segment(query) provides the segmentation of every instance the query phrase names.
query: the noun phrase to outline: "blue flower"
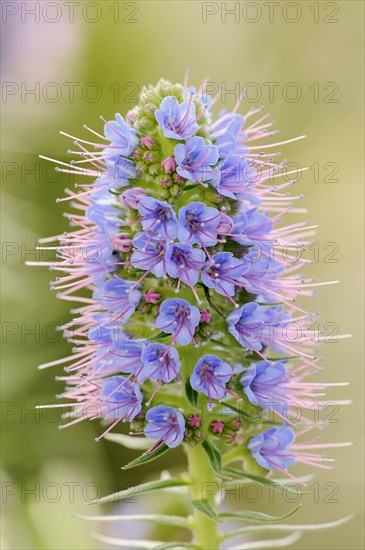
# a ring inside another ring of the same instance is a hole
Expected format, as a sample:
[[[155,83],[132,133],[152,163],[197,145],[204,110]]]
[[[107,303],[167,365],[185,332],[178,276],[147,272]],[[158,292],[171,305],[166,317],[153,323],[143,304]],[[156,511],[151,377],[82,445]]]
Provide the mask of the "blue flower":
[[[187,141],[185,144],[178,144],[174,149],[174,153],[177,166],[176,171],[180,176],[195,182],[204,182],[213,178],[216,173],[211,167],[213,165],[217,163],[219,156],[219,150],[213,145],[206,145],[204,138],[196,136]]]
[[[175,243],[168,246],[166,252],[166,270],[169,276],[178,279],[190,287],[196,285],[201,270],[205,261],[205,254],[201,249],[195,248],[188,244]]]
[[[217,176],[212,180],[211,185],[214,186],[221,195],[226,196],[233,199],[237,199],[237,196],[244,192],[245,188],[250,182],[254,169],[250,167],[250,163],[243,159],[241,156],[232,154],[217,168]]]
[[[233,373],[233,369],[230,365],[214,355],[207,355],[199,359],[190,378],[190,381],[192,388],[199,392],[206,394],[211,399],[221,399],[224,395],[226,391],[226,384],[230,379]]]
[[[136,210],[141,199],[147,195],[144,189],[137,187],[131,187],[123,192],[119,197],[121,203],[124,207]]]
[[[186,140],[193,136],[199,128],[199,126],[196,121],[196,112],[195,105],[192,101],[192,95],[189,100],[180,104],[179,104],[175,96],[167,96],[161,101],[160,108],[155,111],[155,117],[159,125],[162,129],[165,137],[180,140]]]
[[[241,115],[233,113],[227,113],[222,111],[219,118],[210,127],[211,132],[210,137],[219,151],[219,157],[221,160],[225,159],[236,151],[237,137],[244,123],[244,117]]]
[[[219,117],[210,127],[211,133],[211,137],[216,139],[225,135],[228,134],[235,136],[240,132],[243,126],[244,122],[244,118],[242,115],[231,112],[227,112],[223,110],[219,113]]]
[[[265,409],[271,406],[277,407],[280,403],[288,401],[286,397],[288,378],[286,368],[284,363],[280,361],[273,363],[266,361],[262,361],[253,364],[244,372],[239,381],[243,388],[243,390],[250,402]]]
[[[156,343],[149,343],[144,348],[141,357],[144,365],[138,378],[138,382],[140,383],[148,379],[162,381],[166,383],[170,382],[176,378],[180,370],[180,361],[178,353],[175,348]]]
[[[164,332],[173,334],[173,341],[175,341],[181,345],[188,345],[194,338],[195,327],[196,328],[200,321],[200,313],[197,307],[191,305],[185,300],[177,298],[167,299],[161,304],[159,315],[156,320],[156,326]]]
[[[115,116],[116,120],[106,122],[104,129],[104,133],[106,137],[110,142],[110,145],[103,150],[103,155],[107,162],[115,162],[119,156],[129,156],[138,143],[138,139],[136,130],[125,122],[123,117],[118,112]]]
[[[203,202],[192,202],[187,206],[180,208],[179,213],[179,224],[177,234],[179,240],[184,243],[194,244],[195,243],[206,246],[214,246],[217,242],[217,229],[220,223],[220,214],[218,210],[212,207],[207,207]]]
[[[262,349],[261,336],[262,327],[267,320],[266,312],[262,310],[258,304],[254,302],[249,302],[240,308],[230,313],[227,318],[228,330],[241,345],[251,350],[259,351]]]
[[[297,353],[296,349],[292,347],[291,343],[300,341],[301,337],[301,328],[295,323],[290,323],[291,315],[280,306],[275,306],[264,309],[255,302],[250,302],[230,314],[227,318],[228,330],[242,346],[255,351],[260,351],[263,346],[270,346],[273,350],[281,353],[286,352]]]
[[[256,435],[249,440],[247,447],[259,465],[266,469],[286,470],[288,466],[296,463],[295,453],[290,450],[290,445],[295,439],[295,435],[292,429],[283,424],[283,426],[266,429],[263,433]]]
[[[247,264],[248,269],[242,275],[238,280],[243,283],[247,291],[253,294],[261,294],[270,296],[277,301],[280,296],[280,291],[282,287],[282,283],[277,281],[277,279],[284,270],[285,266],[272,258],[264,257],[258,257],[257,252],[253,251],[246,254],[243,259]]]
[[[212,104],[212,100],[210,96],[206,93],[197,91],[195,86],[190,86],[184,90],[185,94],[189,97],[191,96],[189,95],[198,95],[201,102],[205,105],[207,109],[211,109],[210,108]]]
[[[104,236],[109,236],[113,235],[117,233],[120,227],[120,216],[121,212],[113,206],[102,204],[93,204],[87,208],[86,215],[88,220],[97,226],[103,232]]]
[[[160,234],[165,240],[172,241],[176,238],[177,230],[177,219],[173,207],[166,202],[155,199],[151,197],[144,197],[139,202],[137,208],[142,218],[142,226],[144,230],[149,231],[154,234]]]
[[[130,183],[130,178],[137,179],[139,175],[134,165],[131,161],[121,157],[117,157],[117,159],[108,165],[104,173],[95,181],[92,193],[89,194],[90,199],[94,201],[110,200],[110,193],[107,192],[112,189],[119,189],[131,184]]]
[[[285,311],[282,306],[274,306],[269,308],[265,312],[266,320],[261,331],[261,340],[266,346],[270,346],[275,351],[281,353],[289,352],[296,353],[296,349],[291,347],[294,342],[301,342],[303,336],[301,326],[295,322],[291,322],[291,316],[289,312]]]
[[[109,345],[113,343],[112,336],[112,331],[110,327],[107,322],[110,316],[109,314],[103,316],[99,314],[99,315],[95,317],[95,321],[88,331],[87,335],[89,339],[93,342],[101,344],[107,344]]]
[[[251,245],[257,242],[268,241],[268,236],[273,227],[272,219],[265,214],[258,212],[257,208],[252,208],[244,213],[240,213],[233,217],[235,224],[235,226],[233,231],[234,235],[232,239],[245,246]]]
[[[166,274],[165,257],[165,242],[156,236],[154,236],[146,232],[138,232],[133,239],[133,244],[136,249],[133,253],[130,260],[132,265],[136,268],[147,271],[151,271],[156,277],[161,277]]]
[[[112,171],[114,183],[111,187],[121,187],[125,185],[130,184],[130,179],[138,179],[140,176],[132,161],[122,157],[118,157],[113,166]],[[109,171],[110,174],[110,168]]]
[[[95,260],[90,259],[90,262],[85,264],[85,274],[87,274],[91,282],[96,286],[101,286],[111,272],[112,273],[116,268],[116,261],[114,258],[112,251],[109,248],[96,252]]]
[[[171,448],[177,447],[183,440],[185,428],[185,421],[182,414],[174,408],[160,405],[149,410],[146,415],[146,419],[148,422],[144,430],[145,436],[158,441],[157,445],[155,445],[154,450],[164,444]]]
[[[113,334],[113,341],[114,347],[111,351],[115,363],[120,371],[124,373],[134,374],[136,377],[143,367],[144,365],[141,357],[145,341],[131,338],[121,338]]]
[[[135,288],[130,288],[135,285],[135,281],[123,280],[116,277],[105,282],[103,286],[94,292],[94,299],[107,310],[117,313],[126,320],[133,314],[142,296],[141,292]]]
[[[235,288],[236,282],[242,274],[246,272],[248,268],[248,264],[244,262],[244,261],[234,257],[232,253],[226,252],[219,252],[212,257],[212,264],[206,267],[205,268],[202,273],[202,279],[205,285],[210,288],[214,288],[216,292],[224,296],[233,296],[235,293]]]
[[[142,395],[138,385],[121,376],[115,376],[102,380],[102,386],[101,403],[103,410],[103,416],[105,419],[124,420],[131,420],[140,412],[142,403]]]
[[[218,137],[214,142],[215,147],[217,147],[219,154],[219,160],[223,161],[229,157],[233,154],[236,148],[236,140],[232,134],[227,133],[222,136]]]

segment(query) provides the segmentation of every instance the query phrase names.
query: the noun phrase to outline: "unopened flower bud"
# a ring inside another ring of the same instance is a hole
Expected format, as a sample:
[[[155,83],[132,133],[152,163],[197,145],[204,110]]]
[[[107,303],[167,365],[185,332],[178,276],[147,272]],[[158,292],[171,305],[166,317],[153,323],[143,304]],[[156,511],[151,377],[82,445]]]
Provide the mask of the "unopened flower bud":
[[[206,310],[204,309],[200,311],[201,317],[201,323],[205,324],[209,324],[211,322],[212,318],[212,315]]]
[[[236,419],[231,420],[227,423],[227,427],[232,430],[237,431],[242,427],[242,423],[240,419],[238,418],[234,418]]]
[[[219,420],[215,420],[217,421],[213,421],[210,425],[210,428],[213,434],[222,434],[224,430],[225,426],[224,422],[223,422]]]
[[[193,414],[188,417],[188,421],[189,425],[193,428],[196,428],[200,426],[202,422],[202,421],[201,417],[195,414]]]
[[[148,303],[153,304],[157,304],[158,302],[161,298],[161,294],[160,294],[152,289],[150,289],[144,293],[143,296],[147,304]]]
[[[170,156],[166,157],[161,163],[161,165],[165,173],[166,175],[175,171],[176,163],[174,157]]]
[[[150,136],[149,137],[148,135],[141,138],[141,145],[146,148],[150,150],[151,150],[155,143]]]

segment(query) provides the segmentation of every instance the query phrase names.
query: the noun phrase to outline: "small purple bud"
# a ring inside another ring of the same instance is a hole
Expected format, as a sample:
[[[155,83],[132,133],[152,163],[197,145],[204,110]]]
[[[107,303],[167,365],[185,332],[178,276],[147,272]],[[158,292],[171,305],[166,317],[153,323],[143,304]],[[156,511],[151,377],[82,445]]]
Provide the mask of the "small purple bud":
[[[127,112],[125,119],[128,124],[133,124],[135,121],[135,113],[134,109],[131,110]]]
[[[149,137],[148,135],[141,138],[141,145],[146,148],[150,150],[152,149],[153,145],[155,145],[155,143],[150,136]]]
[[[242,423],[240,419],[238,418],[235,419],[229,422],[229,427],[234,430],[237,431],[242,427]]]
[[[152,289],[148,289],[143,295],[144,299],[145,299],[146,303],[157,304],[158,302],[161,298],[161,294],[160,294]]]
[[[175,171],[176,165],[175,158],[171,156],[166,157],[161,163],[161,165],[166,175],[167,174],[168,174]]]
[[[188,425],[189,423],[190,427],[195,428],[199,427],[201,425],[202,421],[201,417],[195,414],[193,414],[188,417]]]
[[[224,422],[217,420],[210,424],[210,426],[212,433],[217,434],[222,434],[224,430],[225,426]]]
[[[211,322],[212,318],[212,315],[206,310],[204,309],[200,311],[201,315],[201,323],[205,324],[209,324]]]

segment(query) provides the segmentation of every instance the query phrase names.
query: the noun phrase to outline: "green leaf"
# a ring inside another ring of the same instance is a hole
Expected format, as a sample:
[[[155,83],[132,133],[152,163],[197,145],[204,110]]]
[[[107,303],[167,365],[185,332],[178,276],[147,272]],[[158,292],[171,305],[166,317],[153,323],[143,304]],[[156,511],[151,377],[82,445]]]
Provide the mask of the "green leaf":
[[[217,522],[222,522],[223,520],[218,516],[213,508],[207,500],[195,500],[191,502],[193,503],[192,504],[197,510],[211,519]]]
[[[151,341],[163,339],[167,337],[168,336],[167,334],[163,332],[159,332],[153,336],[149,337],[150,342]]]
[[[134,550],[154,550],[165,543],[159,541],[141,540],[122,539],[118,538],[111,537],[97,533],[93,533],[94,538],[98,540],[107,544],[117,546],[121,549]]]
[[[219,514],[219,518],[223,519],[235,519],[240,520],[257,522],[264,523],[269,523],[277,521],[283,521],[291,517],[297,513],[301,507],[300,503],[295,509],[284,515],[278,516],[274,516],[259,512],[250,511],[244,512],[228,512]]]
[[[223,535],[223,539],[227,539],[237,537],[248,534],[257,533],[264,533],[272,531],[283,531],[281,532],[290,531],[308,531],[328,529],[336,527],[345,523],[349,521],[354,515],[350,515],[335,521],[318,524],[295,524],[291,525],[287,524],[277,524],[271,525],[253,526],[245,527],[233,532]]]
[[[157,514],[138,514],[132,515],[128,514],[124,515],[91,516],[86,516],[75,514],[71,514],[75,517],[82,520],[94,522],[108,522],[131,521],[143,521],[184,528],[191,529],[190,525],[187,518],[182,516],[177,516]]]
[[[148,450],[151,444],[151,441],[144,437],[137,437],[121,434],[117,434],[109,433],[103,437],[108,440],[116,443],[122,445],[127,448],[137,450]]]
[[[289,482],[279,483],[264,477],[259,476],[252,474],[250,474],[236,468],[230,467],[224,467],[223,472],[236,478],[246,478],[256,482],[261,485],[266,486],[278,491],[283,492],[284,489],[286,493],[298,495],[298,490],[290,485],[289,486]],[[301,489],[301,495],[309,493],[307,490]]]
[[[214,339],[210,339],[210,343],[211,342],[223,348],[228,349],[231,351],[235,351],[242,352],[244,351],[244,348],[238,348],[240,347],[230,345],[220,341]],[[240,363],[241,363],[245,361],[245,357],[241,357],[243,358],[240,358]]]
[[[131,487],[127,489],[108,495],[87,503],[88,505],[100,503],[111,502],[115,502],[121,500],[125,500],[134,496],[158,491],[173,487],[180,487],[189,485],[189,482],[179,479],[169,479],[167,480],[160,480],[148,482],[137,486]]]
[[[166,550],[170,549],[173,550],[186,549],[201,550],[201,548],[195,545],[190,543],[180,542],[168,542],[170,543],[165,543],[158,546],[154,547],[154,550]]]
[[[206,440],[204,440],[202,444],[203,447],[207,454],[210,461],[210,463],[214,471],[219,475],[221,475],[222,469],[222,463],[221,456],[218,450],[210,443]]]
[[[122,470],[126,470],[143,465],[154,460],[158,458],[170,450],[170,448],[166,445],[164,445],[160,447],[160,448],[153,452],[149,454],[143,454],[122,467]]]
[[[242,543],[239,545],[232,546],[229,550],[259,550],[264,549],[283,548],[291,545],[298,541],[302,535],[301,531],[297,531],[284,538],[275,539],[271,540],[264,540]]]
[[[188,400],[192,407],[198,410],[198,392],[191,387],[190,381],[188,378],[186,381],[185,388],[185,392]]]

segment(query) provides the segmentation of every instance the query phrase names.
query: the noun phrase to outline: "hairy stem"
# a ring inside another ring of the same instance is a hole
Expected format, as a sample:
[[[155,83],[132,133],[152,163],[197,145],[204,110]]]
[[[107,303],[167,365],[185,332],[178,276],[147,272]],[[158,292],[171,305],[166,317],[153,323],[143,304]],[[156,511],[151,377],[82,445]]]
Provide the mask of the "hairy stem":
[[[186,446],[186,450],[188,458],[189,472],[191,480],[191,490],[192,500],[207,500],[211,507],[215,510],[215,503],[214,494],[217,492],[215,475],[212,469],[207,455],[201,445],[197,445],[193,447]],[[219,549],[219,542],[220,538],[216,522],[194,508],[194,524],[195,544],[205,550],[215,550]]]

